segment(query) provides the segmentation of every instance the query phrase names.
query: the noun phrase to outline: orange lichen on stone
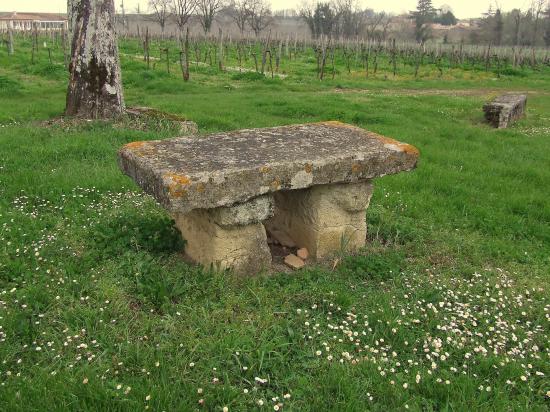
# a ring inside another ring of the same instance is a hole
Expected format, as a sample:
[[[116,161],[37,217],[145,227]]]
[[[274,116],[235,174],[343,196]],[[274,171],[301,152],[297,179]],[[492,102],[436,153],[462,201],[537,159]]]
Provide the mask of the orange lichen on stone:
[[[371,132],[365,130],[356,126],[343,123],[339,121],[327,121],[319,123],[322,124],[337,127],[350,129],[362,131],[369,136],[377,139],[387,144],[390,144],[395,146],[405,153],[411,155],[418,157],[420,153],[418,149],[410,144],[402,143],[396,140]]]
[[[276,178],[271,184],[272,189],[277,190],[280,188],[281,184],[278,178]]]
[[[320,124],[343,128],[351,129],[355,130],[359,130],[364,131],[364,129],[362,129],[356,126],[348,124],[338,121],[326,121],[324,122],[320,122]]]
[[[171,197],[176,198],[182,198],[182,197],[186,196],[187,192],[186,190],[179,188],[169,187],[169,192]]]
[[[351,168],[352,172],[353,173],[357,173],[361,172],[363,168],[362,167],[360,164],[356,163],[354,163]]]
[[[260,169],[260,173],[264,174],[268,173],[271,169],[269,166],[262,166]]]
[[[174,182],[181,185],[189,185],[192,181],[186,176],[179,175],[175,173],[165,173],[162,177],[170,179]]]
[[[123,146],[123,148],[130,149],[134,149],[139,148],[146,144],[146,142],[142,141],[134,141],[136,142],[131,142]]]
[[[371,136],[385,143],[385,144],[389,144],[395,146],[396,146],[402,151],[410,155],[412,155],[418,157],[420,153],[419,154],[419,150],[415,147],[409,144],[403,143],[391,138],[386,137],[375,133],[370,133]]]
[[[305,172],[307,173],[311,173],[313,168],[311,164],[307,163],[306,164],[304,168]]]
[[[191,180],[186,176],[179,175],[174,173],[164,173],[163,178],[171,180],[171,182],[168,186],[169,195],[175,198],[181,198],[187,194],[187,190],[183,189],[183,186],[187,186],[191,184]]]
[[[403,150],[405,153],[418,157],[420,154],[419,150],[416,147],[409,144],[403,144],[403,142],[400,146]]]
[[[127,144],[123,146],[122,150],[128,150],[132,151],[135,155],[139,156],[143,156],[145,155],[154,153],[155,150],[153,146],[148,143],[150,142],[144,141],[135,141],[137,142],[132,142]]]

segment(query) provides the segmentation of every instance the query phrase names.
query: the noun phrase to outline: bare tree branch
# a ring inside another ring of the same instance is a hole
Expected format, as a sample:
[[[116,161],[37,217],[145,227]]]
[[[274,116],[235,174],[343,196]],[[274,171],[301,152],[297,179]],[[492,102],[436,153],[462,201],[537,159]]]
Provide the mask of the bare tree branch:
[[[202,28],[205,34],[209,33],[210,31],[216,15],[224,5],[223,0],[197,0],[198,18]]]
[[[149,0],[148,3],[150,12],[152,12],[153,18],[159,25],[161,29],[162,34],[164,34],[167,20],[168,20],[170,14],[170,10],[171,0]]]
[[[243,35],[247,24],[249,19],[250,11],[250,0],[235,0],[230,4],[229,9],[229,13],[231,17],[234,21],[238,28],[241,35]]]
[[[172,0],[171,11],[175,18],[178,28],[182,33],[185,26],[188,22],[191,16],[195,11],[197,7],[197,0]]]
[[[273,21],[271,8],[269,4],[264,0],[251,0],[249,4],[249,18],[248,22],[257,37],[265,29],[271,25]]]

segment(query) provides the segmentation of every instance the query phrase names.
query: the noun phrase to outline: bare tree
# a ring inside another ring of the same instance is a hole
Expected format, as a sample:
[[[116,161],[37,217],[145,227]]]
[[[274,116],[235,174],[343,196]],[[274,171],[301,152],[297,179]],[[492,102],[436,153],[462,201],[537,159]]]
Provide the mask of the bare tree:
[[[381,30],[379,40],[381,41],[385,41],[388,33],[388,30],[393,20],[393,18],[391,14],[385,14],[381,24]]]
[[[126,17],[125,7],[124,4],[124,0],[121,0],[120,9],[121,7],[121,21],[120,21],[124,30],[128,30],[128,27],[129,23]],[[116,15],[116,9],[115,11],[115,17]]]
[[[545,4],[547,0],[533,0],[531,4],[531,8],[534,19],[533,35],[532,42],[532,46],[536,46],[537,42],[537,38],[539,33],[539,25],[542,15],[543,17]]]
[[[365,26],[367,37],[370,41],[376,39],[380,41],[384,39],[388,28],[391,21],[391,16],[383,12],[374,12],[372,11],[367,14]]]
[[[72,36],[71,60],[69,69],[70,73],[66,105],[66,115],[86,118],[111,118],[122,114],[124,110],[124,104],[117,39],[115,28],[115,9],[113,0],[68,0],[68,10],[70,17]]]
[[[201,26],[205,34],[209,33],[210,31],[216,15],[223,6],[224,5],[223,0],[197,0],[198,18]]]
[[[520,9],[514,9],[512,12],[514,24],[513,38],[512,42],[514,46],[518,46],[519,45],[520,33],[521,21],[522,17],[522,13]]]
[[[169,17],[170,16],[171,0],[149,0],[148,4],[149,8],[152,13],[154,20],[160,25],[162,35],[164,36],[166,24]]]
[[[234,0],[229,7],[230,15],[234,21],[238,28],[241,35],[243,35],[247,25],[249,18],[249,0]]]
[[[431,23],[433,23],[434,17],[436,12],[432,4],[432,0],[418,0],[417,9],[410,13],[411,18],[415,20],[415,35],[417,43],[423,43],[427,41],[432,35],[431,30]]]
[[[313,37],[317,37],[316,36],[317,31],[315,21],[315,14],[316,4],[312,2],[303,1],[298,11],[300,16],[306,23]]]
[[[497,9],[493,17],[494,19],[494,41],[495,45],[500,46],[502,42],[504,26],[503,18],[502,13],[500,8],[497,8]]]
[[[197,7],[197,3],[196,0],[172,0],[171,11],[175,18],[177,25],[182,33],[184,28],[188,22],[191,16],[195,11]]]
[[[264,0],[251,0],[249,4],[249,18],[248,22],[257,37],[258,37],[261,32],[272,24],[272,13],[270,5]]]
[[[336,0],[335,4],[336,14],[339,21],[338,34],[340,34],[346,38],[351,38],[359,35],[365,22],[364,20],[365,15],[360,9],[359,4],[357,0]]]
[[[338,34],[338,22],[339,18],[338,11],[332,3],[328,2],[307,3],[306,2],[302,4],[300,11],[300,15],[304,21],[305,21],[309,28],[313,37],[317,38],[322,35],[327,35]]]
[[[544,39],[546,47],[550,47],[550,3],[549,3],[545,12],[546,19],[546,23],[544,35]]]

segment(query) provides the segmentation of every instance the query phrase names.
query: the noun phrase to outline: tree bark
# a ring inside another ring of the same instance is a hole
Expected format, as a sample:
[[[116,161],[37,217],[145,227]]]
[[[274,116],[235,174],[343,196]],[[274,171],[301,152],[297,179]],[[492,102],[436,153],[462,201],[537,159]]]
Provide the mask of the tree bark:
[[[68,0],[69,20],[69,29],[72,35],[71,42],[71,59],[69,67],[70,75],[66,106],[66,115],[93,119],[102,118],[112,118],[124,113],[124,104],[117,39],[115,28],[115,12],[113,0]]]
[[[78,1],[72,0],[68,0],[67,3],[67,18],[68,22],[67,24],[69,41],[72,41],[74,30],[75,20],[78,13],[78,7],[80,2]]]

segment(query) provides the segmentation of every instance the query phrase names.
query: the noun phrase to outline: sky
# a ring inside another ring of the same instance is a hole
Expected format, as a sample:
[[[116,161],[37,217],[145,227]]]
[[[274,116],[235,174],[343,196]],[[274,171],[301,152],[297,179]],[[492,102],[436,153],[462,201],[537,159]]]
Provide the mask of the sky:
[[[450,6],[458,18],[462,18],[477,17],[488,10],[490,5],[498,3],[503,10],[506,11],[516,8],[527,9],[532,0],[441,0],[443,1],[434,0],[432,4],[436,7],[446,4]],[[0,11],[18,11],[53,12],[62,13],[66,12],[66,8],[67,0],[0,0]],[[395,13],[400,13],[416,9],[417,0],[360,0],[363,7],[371,8],[377,11],[385,11]],[[136,10],[138,3],[140,3],[142,12],[147,9],[148,0],[114,0],[118,10],[122,1],[124,1],[125,10],[132,12]],[[276,10],[291,8],[298,8],[303,0],[271,0],[272,8]]]

